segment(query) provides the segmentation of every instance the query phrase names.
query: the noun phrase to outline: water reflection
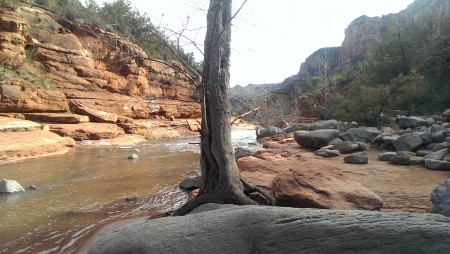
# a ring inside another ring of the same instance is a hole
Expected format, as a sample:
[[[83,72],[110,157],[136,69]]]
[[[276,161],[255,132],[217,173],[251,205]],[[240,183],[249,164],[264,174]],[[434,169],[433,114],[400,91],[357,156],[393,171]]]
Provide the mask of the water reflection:
[[[66,154],[5,164],[0,164],[0,178],[17,180],[24,188],[34,185],[39,189],[11,195],[0,195],[0,253],[73,253],[82,243],[84,239],[102,225],[123,218],[151,215],[176,208],[186,201],[187,195],[177,187],[182,179],[198,174],[199,162],[199,137],[175,139],[162,139],[148,142],[135,146],[126,146],[109,149],[105,148],[79,147]],[[235,145],[249,147],[255,143],[254,130],[248,131],[233,132],[232,138]],[[125,198],[133,194],[141,196],[136,202],[125,202]],[[135,152],[140,159],[129,160],[128,156]]]

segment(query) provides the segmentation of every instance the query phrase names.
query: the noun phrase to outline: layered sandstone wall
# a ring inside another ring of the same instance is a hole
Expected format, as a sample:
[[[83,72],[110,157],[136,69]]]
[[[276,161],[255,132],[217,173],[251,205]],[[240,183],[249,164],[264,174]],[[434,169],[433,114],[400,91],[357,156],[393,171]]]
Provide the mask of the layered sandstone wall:
[[[103,30],[65,21],[59,23],[54,20],[51,14],[41,10],[22,6],[14,10],[0,9],[0,62],[18,71],[37,72],[50,81],[52,87],[63,94],[67,100],[77,100],[88,106],[101,110],[135,118],[148,118],[152,116],[189,117],[198,117],[200,110],[198,103],[192,102],[191,94],[192,84],[188,78],[169,66],[174,64],[179,69],[183,69],[180,65],[173,62],[155,61],[149,59],[146,54],[134,41]],[[177,108],[181,108],[179,115],[177,110],[169,110],[176,101],[181,101]],[[0,108],[7,108],[13,112],[25,112],[20,110],[13,110],[12,105],[2,106],[0,100]],[[46,108],[40,108],[26,110],[26,112],[46,112]],[[13,82],[7,80],[3,83],[21,86],[21,80]],[[53,111],[67,111],[67,106]],[[154,99],[161,99],[158,104],[154,103]]]

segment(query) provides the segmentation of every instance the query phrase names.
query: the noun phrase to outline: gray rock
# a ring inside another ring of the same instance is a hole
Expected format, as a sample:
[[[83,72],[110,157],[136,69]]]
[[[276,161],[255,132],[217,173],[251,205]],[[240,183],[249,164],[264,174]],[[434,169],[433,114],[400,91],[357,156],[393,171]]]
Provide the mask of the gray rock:
[[[441,126],[445,128],[450,128],[450,123],[443,123]]]
[[[332,140],[327,144],[330,145],[335,145],[345,142],[339,138],[336,138]]]
[[[402,128],[414,128],[422,126],[428,126],[428,122],[425,119],[418,117],[411,116],[413,117],[400,116],[398,120],[398,125]]]
[[[328,145],[329,142],[334,139],[340,136],[338,135],[340,134],[338,130],[317,130],[315,131],[306,131],[308,132],[300,131],[294,132],[294,138],[297,143],[302,146],[308,148],[312,148],[319,149],[324,146]]]
[[[400,136],[404,134],[411,133],[415,132],[410,128],[409,128],[405,130],[401,130],[398,132],[398,136],[399,134]]]
[[[433,116],[429,116],[437,122],[440,121],[443,121],[443,117],[440,115],[431,115]]]
[[[270,128],[256,129],[256,133],[257,139],[261,138],[268,137],[279,134],[283,133],[284,132],[280,130],[282,129],[272,126],[268,127]]]
[[[28,187],[28,189],[33,190],[37,190],[38,188],[34,185],[32,185]]]
[[[377,137],[376,136],[372,142],[375,143],[380,143],[384,142],[383,138],[387,136],[391,136],[391,133],[387,132],[384,132],[380,133]]]
[[[436,143],[440,143],[444,142],[444,141],[447,136],[447,132],[445,131],[439,131],[432,134],[432,140]]]
[[[447,129],[441,125],[437,124],[433,124],[430,128],[429,132],[432,134],[433,134],[440,131],[447,131]]]
[[[409,133],[408,133],[401,136],[392,143],[397,151],[414,151],[418,149],[422,143],[423,142],[420,138],[413,134]]]
[[[391,157],[390,161],[392,164],[397,165],[411,165],[411,161],[409,157],[403,156],[396,156],[392,158]]]
[[[127,159],[131,160],[138,159],[139,158],[137,154],[133,154],[127,157],[129,158]]]
[[[443,161],[439,160],[434,160],[428,159],[423,161],[425,161],[425,167],[429,169],[436,170],[443,170],[447,171],[450,170],[450,162]]]
[[[433,152],[448,148],[450,147],[450,143],[446,142],[441,142],[443,143],[440,143],[433,147],[432,150]]]
[[[251,149],[241,147],[237,147],[236,149],[235,147],[235,155],[236,159],[237,159],[248,156],[253,156],[254,154],[253,150]]]
[[[297,123],[295,124],[291,124],[287,127],[281,130],[282,132],[286,132],[286,133],[290,132],[294,132],[300,130],[307,130],[310,125],[311,127],[311,124],[301,123]]]
[[[392,145],[394,141],[398,139],[401,136],[397,135],[393,135],[391,136],[385,136],[382,138],[383,140],[386,144],[390,144]]]
[[[429,154],[433,152],[429,150],[418,150],[416,153],[417,156],[424,157]]]
[[[397,156],[396,152],[385,152],[383,153],[382,153],[378,155],[378,159],[381,161],[390,161],[390,159]]]
[[[431,201],[433,206],[433,212],[439,214],[441,214],[445,216],[450,217],[450,179],[438,185],[432,192],[430,196]]]
[[[355,144],[359,146],[358,147],[356,150],[357,151],[365,151],[370,150],[370,146],[367,143],[363,142],[355,142]]]
[[[426,145],[425,149],[428,150],[433,150],[434,148],[435,147],[439,144],[435,143],[431,143],[427,145]]]
[[[425,156],[424,156],[423,160],[429,160],[427,159],[436,160],[443,160],[443,159],[448,153],[449,152],[447,148],[443,149],[433,152]]]
[[[126,202],[133,202],[139,199],[141,197],[137,194],[132,194],[132,195],[126,198]]]
[[[140,152],[140,149],[135,148],[134,150],[133,148],[133,152]]]
[[[370,127],[363,129],[360,134],[359,138],[363,139],[368,142],[370,142],[374,141],[375,138],[382,133],[382,131],[374,127]]]
[[[368,162],[368,157],[366,152],[357,152],[345,157],[344,160],[344,162],[354,164],[367,164]]]
[[[407,151],[399,151],[396,153],[398,157],[399,156],[407,157],[407,158],[416,156],[416,153],[415,152]]]
[[[344,141],[335,145],[334,146],[334,150],[338,150],[341,154],[347,154],[352,153],[354,149],[353,150],[352,143],[348,141]]]
[[[319,149],[321,150],[317,150],[313,153],[316,155],[324,157],[334,157],[339,155],[341,153],[337,150],[333,150],[323,149]]]
[[[413,133],[420,138],[421,138],[423,143],[421,144],[424,145],[429,144],[431,141],[432,134],[428,132],[416,132],[418,133]]]
[[[427,132],[428,133],[429,132],[429,128],[424,126],[422,126],[419,128],[419,132]]]
[[[201,176],[197,176],[195,177],[187,178],[181,181],[179,187],[184,190],[192,190],[198,188],[200,188],[201,184]]]
[[[113,230],[105,230],[95,238],[88,252],[92,254],[145,253],[331,253],[345,253],[349,252],[362,253],[446,253],[450,247],[450,218],[435,214],[419,214],[403,212],[348,211],[317,209],[258,206],[234,206],[216,210],[175,217],[167,217],[142,221],[133,221]]]
[[[312,131],[326,129],[336,129],[338,124],[337,120],[331,119],[333,120],[323,120],[315,122],[308,128],[308,131]]]
[[[430,118],[425,119],[425,120],[428,124],[428,126],[430,126],[434,124],[435,122],[435,120],[434,119],[430,117]]]
[[[4,179],[1,181],[0,182],[0,193],[5,194],[9,194],[21,192],[24,192],[25,190],[19,183],[14,180]]]
[[[345,141],[353,141],[355,139],[360,137],[360,133],[367,127],[360,127],[356,128],[351,128],[349,129],[344,133],[340,136],[341,139]]]

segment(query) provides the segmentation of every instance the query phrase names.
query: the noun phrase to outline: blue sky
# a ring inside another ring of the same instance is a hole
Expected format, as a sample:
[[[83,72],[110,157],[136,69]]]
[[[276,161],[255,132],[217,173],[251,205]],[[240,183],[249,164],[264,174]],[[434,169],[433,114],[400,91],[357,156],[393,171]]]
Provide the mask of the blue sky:
[[[344,39],[344,31],[353,20],[363,15],[372,16],[380,16],[392,13],[396,13],[408,6],[414,0],[278,0],[248,0],[239,13],[233,23],[232,38],[231,73],[231,87],[238,84],[244,86],[250,84],[277,83],[298,72],[301,63],[313,52],[322,47],[340,46]],[[205,11],[210,1],[201,0],[131,0],[132,5],[136,7],[139,11],[148,13],[153,23],[177,31],[181,31],[189,16],[188,28],[185,32],[186,36],[193,39],[202,50],[205,33],[206,17]],[[201,60],[202,54],[189,42],[185,41],[187,51],[193,52],[197,60]],[[245,0],[233,0],[233,7],[235,12]],[[105,1],[97,0],[100,4]]]

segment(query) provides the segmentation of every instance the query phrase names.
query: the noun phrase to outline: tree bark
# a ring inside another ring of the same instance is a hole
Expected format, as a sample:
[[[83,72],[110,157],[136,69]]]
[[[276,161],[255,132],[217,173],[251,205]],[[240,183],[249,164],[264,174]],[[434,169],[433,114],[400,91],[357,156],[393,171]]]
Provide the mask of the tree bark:
[[[271,197],[258,188],[251,187],[242,177],[236,163],[231,138],[230,106],[228,95],[230,75],[229,68],[230,62],[231,21],[232,17],[231,13],[232,5],[232,0],[211,0],[207,17],[207,32],[205,40],[205,54],[202,86],[203,92],[201,103],[202,110],[201,137],[201,157],[202,185],[198,196],[178,209],[173,215],[184,215],[195,207],[208,202],[227,204],[248,205],[257,203],[245,196],[252,192],[261,192],[269,201],[273,201]]]

